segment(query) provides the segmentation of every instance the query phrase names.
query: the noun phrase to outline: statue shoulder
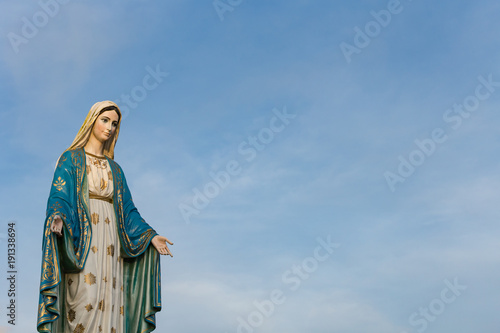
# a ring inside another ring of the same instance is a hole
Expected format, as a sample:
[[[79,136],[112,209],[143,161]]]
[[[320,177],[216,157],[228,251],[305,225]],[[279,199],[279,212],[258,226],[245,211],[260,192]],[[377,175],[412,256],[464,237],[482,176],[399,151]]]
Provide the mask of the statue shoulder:
[[[110,164],[111,167],[118,169],[121,171],[122,169],[121,167],[114,159],[108,158],[108,160]]]
[[[114,174],[116,174],[122,178],[124,178],[124,175],[122,167],[117,163],[114,159],[108,158],[109,163],[111,168],[112,169]]]
[[[58,160],[56,164],[56,170],[57,168],[66,167],[71,167],[80,164],[84,161],[84,154],[82,149],[78,147],[78,149],[67,150],[62,153]]]

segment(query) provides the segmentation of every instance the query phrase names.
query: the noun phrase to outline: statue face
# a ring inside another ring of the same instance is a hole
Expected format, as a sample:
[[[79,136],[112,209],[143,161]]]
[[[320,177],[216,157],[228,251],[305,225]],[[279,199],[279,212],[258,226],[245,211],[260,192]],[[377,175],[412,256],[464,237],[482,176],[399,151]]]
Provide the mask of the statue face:
[[[103,143],[110,139],[114,134],[118,125],[119,116],[115,110],[110,110],[106,111],[99,115],[93,127],[92,134],[97,140]]]

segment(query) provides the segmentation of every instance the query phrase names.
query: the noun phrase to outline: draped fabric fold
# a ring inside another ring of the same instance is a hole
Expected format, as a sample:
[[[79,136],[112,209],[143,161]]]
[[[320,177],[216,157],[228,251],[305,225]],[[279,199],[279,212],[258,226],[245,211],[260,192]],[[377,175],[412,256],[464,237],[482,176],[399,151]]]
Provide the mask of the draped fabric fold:
[[[89,251],[92,234],[89,209],[89,196],[86,175],[85,152],[82,148],[65,151],[60,158],[56,168],[48,202],[43,238],[41,276],[37,328],[38,332],[62,332],[61,323],[64,318],[64,304],[65,286],[61,282],[65,273],[77,273],[84,267]],[[117,230],[120,242],[120,253],[124,260],[123,283],[124,281],[125,332],[150,332],[155,329],[155,313],[161,310],[160,275],[160,264],[158,252],[150,244],[153,237],[157,234],[141,217],[134,204],[121,167],[113,159],[107,158],[111,167],[114,183],[113,204],[116,217]],[[63,219],[63,237],[58,237],[50,231],[51,223],[57,214]]]
[[[134,290],[134,293],[126,293],[124,302],[125,306],[125,311],[128,317],[125,326],[125,332],[151,332],[155,327],[155,313],[160,310],[161,306],[160,283],[160,274],[159,253],[152,247],[148,247],[142,255],[142,260],[124,259],[124,290]],[[146,309],[142,312],[136,312],[135,309]]]

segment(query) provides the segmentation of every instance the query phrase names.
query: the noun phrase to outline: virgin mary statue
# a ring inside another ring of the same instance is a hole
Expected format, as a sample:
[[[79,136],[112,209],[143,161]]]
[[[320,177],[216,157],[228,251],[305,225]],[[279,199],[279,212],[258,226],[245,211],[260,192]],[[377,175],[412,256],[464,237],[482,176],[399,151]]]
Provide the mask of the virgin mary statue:
[[[101,332],[122,333],[152,332],[156,326],[155,313],[161,310],[160,275],[160,265],[159,254],[172,256],[167,245],[172,243],[149,226],[141,216],[135,206],[121,167],[114,160],[114,149],[120,129],[121,113],[117,105],[109,101],[94,103],[72,145],[59,157],[49,196],[43,237],[41,276],[37,328],[38,332],[93,333]]]

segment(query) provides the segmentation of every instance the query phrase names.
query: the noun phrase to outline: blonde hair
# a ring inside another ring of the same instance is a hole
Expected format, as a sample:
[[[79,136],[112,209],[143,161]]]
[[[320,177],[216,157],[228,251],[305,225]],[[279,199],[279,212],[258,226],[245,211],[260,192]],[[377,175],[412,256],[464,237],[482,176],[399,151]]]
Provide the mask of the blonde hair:
[[[114,160],[114,147],[115,147],[119,132],[121,120],[121,112],[118,106],[114,102],[110,101],[102,101],[94,104],[91,108],[84,122],[71,145],[67,150],[71,150],[79,148],[83,148],[87,143],[90,137],[95,122],[101,113],[112,110],[116,111],[119,117],[118,124],[114,133],[112,137],[107,140],[104,144],[104,155]]]

